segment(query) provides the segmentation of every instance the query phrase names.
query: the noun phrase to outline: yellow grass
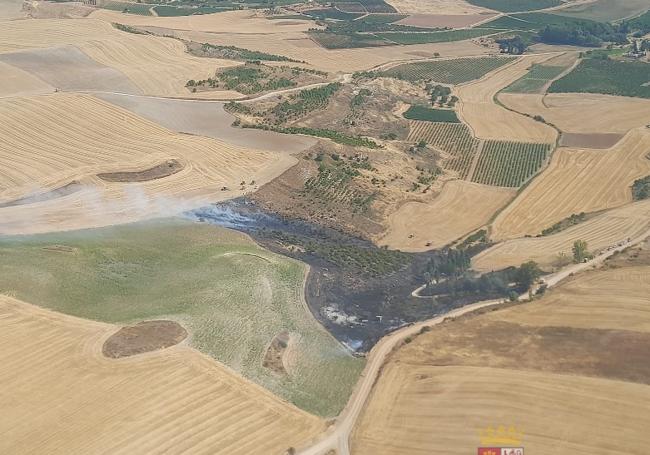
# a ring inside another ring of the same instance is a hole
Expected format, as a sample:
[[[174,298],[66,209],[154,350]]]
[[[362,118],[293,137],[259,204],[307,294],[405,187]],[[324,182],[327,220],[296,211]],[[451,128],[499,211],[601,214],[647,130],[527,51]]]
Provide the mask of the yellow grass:
[[[481,271],[497,270],[509,266],[517,266],[529,260],[534,260],[545,268],[550,268],[558,262],[558,254],[563,253],[571,259],[573,241],[580,239],[587,241],[589,251],[599,251],[615,244],[630,237],[635,238],[650,229],[650,201],[646,200],[608,211],[589,220],[552,235],[542,237],[524,238],[509,240],[496,245],[482,252],[473,258],[472,264],[475,269]]]
[[[502,89],[526,74],[532,64],[540,63],[554,56],[552,55],[535,55],[522,57],[513,63],[500,68],[494,71],[477,81],[458,87],[456,92],[460,99],[458,106],[458,112],[460,116],[470,127],[476,136],[483,139],[508,140],[512,141],[554,143],[558,132],[549,126],[517,113],[508,110],[494,103],[494,96]]]
[[[390,4],[401,13],[420,14],[447,15],[455,15],[476,14],[492,12],[492,10],[472,5],[462,0],[429,0],[425,1],[419,0],[388,0],[389,5]]]
[[[353,438],[352,446],[354,455],[464,455],[475,452],[480,445],[479,430],[490,427],[515,425],[524,432],[522,443],[527,453],[538,454],[545,453],[591,455],[645,455],[647,451],[647,429],[650,425],[650,386],[603,379],[555,374],[480,367],[438,367],[419,364],[419,359],[400,354],[385,369]]]
[[[446,183],[439,195],[428,202],[409,202],[403,205],[389,218],[387,232],[379,243],[403,251],[424,251],[443,246],[486,224],[493,213],[508,202],[516,194],[516,190],[487,186],[459,180],[454,180]]]
[[[20,69],[6,63],[0,62],[0,79],[2,82],[0,85],[0,97],[15,96],[53,92],[54,88],[44,82],[36,77]]]
[[[488,316],[525,325],[550,326],[628,330],[642,332],[650,332],[650,267],[638,266],[590,272],[576,277],[545,295],[538,305],[523,305]]]
[[[548,95],[503,93],[499,95],[499,100],[512,109],[532,115],[540,115],[547,121],[554,124],[563,131],[571,133],[626,133],[631,129],[650,123],[650,100],[637,98],[592,94],[546,94]]]
[[[133,81],[145,94],[167,96],[192,96],[184,86],[189,79],[201,80],[213,76],[217,68],[240,64],[229,60],[213,59],[203,59],[186,54],[184,44],[175,39],[132,34],[118,31],[107,22],[91,19],[45,19],[28,21],[16,21],[0,24],[2,31],[0,35],[0,53],[29,48],[42,48],[66,44],[75,45],[97,62],[121,71]]]
[[[631,201],[632,197],[630,187],[634,180],[650,174],[650,161],[647,157],[650,146],[650,130],[643,128],[631,131],[611,149],[603,150],[557,149],[549,166],[498,216],[493,224],[492,237],[497,240],[519,237],[527,234],[535,235],[559,221],[575,213],[596,211],[621,206]]]
[[[28,233],[114,224],[153,216],[170,215],[197,205],[236,196],[253,189],[249,183],[253,180],[259,185],[272,179],[295,163],[295,158],[282,154],[248,149],[227,144],[210,138],[173,133],[128,111],[87,95],[59,94],[29,98],[9,98],[0,100],[0,136],[4,139],[0,144],[0,201],[4,202],[33,193],[40,193],[76,181],[87,184],[82,190],[68,196],[44,202],[0,208],[0,233]],[[102,172],[146,170],[173,158],[184,163],[184,169],[168,177],[141,183],[109,183],[99,180],[95,175]],[[241,181],[247,182],[245,188],[240,190]],[[225,185],[230,191],[220,191]]]
[[[287,447],[304,443],[323,429],[320,420],[284,402],[187,346],[180,345],[160,351],[118,360],[104,358],[101,352],[102,343],[118,328],[111,325],[82,320],[40,309],[8,297],[0,296],[0,339],[4,347],[0,352],[2,391],[0,395],[0,433],[0,453],[70,454],[75,453],[147,454],[168,453],[266,455],[283,453]]]

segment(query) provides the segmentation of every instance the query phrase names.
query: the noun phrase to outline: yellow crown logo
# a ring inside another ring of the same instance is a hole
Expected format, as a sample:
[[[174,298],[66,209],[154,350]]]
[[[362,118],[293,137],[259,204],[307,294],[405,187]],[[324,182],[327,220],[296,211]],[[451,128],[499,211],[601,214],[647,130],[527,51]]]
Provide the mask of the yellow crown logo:
[[[483,446],[512,446],[519,445],[523,437],[523,432],[519,431],[513,426],[512,426],[507,429],[503,426],[500,426],[496,429],[491,426],[487,428],[479,431],[480,440]]]

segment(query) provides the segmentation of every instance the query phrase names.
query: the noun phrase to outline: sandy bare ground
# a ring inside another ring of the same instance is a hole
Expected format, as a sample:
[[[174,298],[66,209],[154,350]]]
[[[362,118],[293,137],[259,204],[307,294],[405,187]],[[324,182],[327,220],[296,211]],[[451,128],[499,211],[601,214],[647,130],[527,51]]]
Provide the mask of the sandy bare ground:
[[[614,148],[605,150],[573,149],[561,148],[556,151],[549,166],[496,218],[492,226],[492,238],[499,240],[537,234],[555,223],[575,213],[597,211],[621,206],[633,200],[630,188],[634,180],[650,174],[650,161],[647,156],[650,145],[650,130],[644,127],[630,131]]]
[[[469,15],[479,14],[488,12],[492,13],[493,11],[488,9],[472,5],[462,0],[388,0],[389,5],[390,4],[401,13],[422,14]]]
[[[119,328],[112,325],[82,320],[41,309],[2,295],[0,299],[0,338],[5,346],[0,355],[4,367],[0,373],[3,385],[0,404],[4,411],[0,419],[0,429],[4,436],[0,442],[2,453],[37,453],[60,454],[80,453],[147,454],[161,453],[230,454],[281,454],[288,447],[309,439],[324,427],[320,420],[284,402],[191,348],[183,345],[122,359],[108,359],[102,355],[102,343]]]
[[[73,45],[99,64],[115,69],[126,75],[142,93],[153,95],[176,96],[192,96],[184,86],[189,79],[204,79],[213,75],[217,68],[238,65],[238,62],[216,59],[203,59],[187,54],[183,43],[171,38],[137,35],[119,31],[106,22],[92,19],[43,19],[5,22],[0,25],[0,53],[24,49],[43,48],[64,45]],[[65,79],[67,75],[63,74],[56,77]],[[73,66],[66,71],[75,71]]]
[[[87,95],[59,94],[29,98],[8,98],[0,101],[0,135],[3,139],[0,149],[0,197],[4,203],[30,194],[43,193],[75,181],[82,183],[80,190],[62,197],[0,209],[0,233],[19,234],[102,226],[152,217],[172,215],[209,202],[239,196],[276,177],[297,161],[289,155],[234,146],[211,138],[174,133],[128,111]],[[184,165],[181,171],[167,177],[140,183],[107,183],[94,176],[98,173],[140,171],[154,167],[174,158]]]
[[[558,260],[558,254],[563,253],[570,258],[572,245],[575,240],[581,239],[587,241],[589,251],[598,251],[609,247],[629,237],[634,238],[650,228],[650,201],[645,200],[605,212],[589,220],[552,235],[541,237],[512,239],[498,244],[482,252],[473,258],[472,265],[476,270],[483,271],[497,270],[509,266],[517,266],[529,260],[533,260],[546,268],[551,268]]]
[[[480,22],[486,21],[493,17],[493,14],[450,14],[439,13],[435,14],[413,14],[395,23],[398,24],[418,27],[435,28],[443,27],[460,28],[469,27]]]
[[[522,57],[513,63],[502,67],[488,74],[480,80],[458,87],[456,91],[460,99],[458,110],[459,115],[470,127],[476,136],[483,139],[508,140],[512,141],[554,143],[558,132],[549,126],[501,107],[494,102],[494,97],[499,91],[526,74],[532,64],[544,62],[554,55],[532,55]]]
[[[512,109],[532,115],[540,115],[547,121],[554,124],[562,131],[573,133],[626,133],[631,129],[650,124],[650,100],[638,98],[593,94],[547,94],[547,95],[503,93],[499,95],[499,100]]]
[[[75,46],[68,45],[42,49],[36,49],[0,54],[0,61],[10,64],[44,81],[51,86],[61,90],[71,91],[84,90],[108,90],[126,93],[140,93],[140,91],[128,77],[116,69],[100,64],[89,57]]]
[[[354,437],[352,446],[354,454],[393,455],[430,454],[451,455],[473,453],[480,445],[479,430],[502,425],[507,428],[512,425],[524,431],[522,443],[528,453],[562,453],[610,455],[614,453],[641,455],[646,453],[646,429],[650,422],[650,386],[605,379],[547,373],[480,367],[438,367],[418,364],[417,359],[399,356],[400,360],[391,362],[385,370]],[[626,432],[611,432],[612,427],[625,428]],[[614,452],[610,450],[612,446],[620,448]]]
[[[38,1],[33,0],[25,2],[24,6],[27,16],[33,18],[41,19],[56,18],[75,18],[86,17],[96,9],[93,7],[84,5],[82,2],[67,2],[61,3],[49,1]]]
[[[516,190],[482,185],[459,180],[453,180],[445,184],[440,194],[429,202],[409,202],[403,205],[389,218],[387,233],[378,243],[404,251],[424,251],[443,246],[484,225],[495,212],[515,196]]]
[[[25,14],[22,9],[23,0],[0,0],[0,20],[13,19],[21,18],[25,16]]]
[[[4,63],[0,61],[0,80],[2,80],[2,84],[0,84],[0,97],[15,96],[22,96],[36,94],[42,94],[54,92],[54,88],[38,78],[14,66]],[[2,58],[1,53],[0,58]]]
[[[265,131],[250,129],[235,128],[231,126],[235,117],[223,110],[223,103],[215,102],[199,102],[188,100],[177,100],[136,96],[131,96],[108,94],[96,94],[98,98],[127,109],[134,113],[173,131],[215,138],[231,144],[245,147],[279,152],[294,153],[302,151],[314,145],[317,141],[312,138],[294,135],[287,135]]]
[[[543,305],[525,305],[510,309],[501,319],[506,321],[529,325],[627,330],[641,332],[650,332],[650,266],[637,266],[590,272],[576,276],[544,297]]]

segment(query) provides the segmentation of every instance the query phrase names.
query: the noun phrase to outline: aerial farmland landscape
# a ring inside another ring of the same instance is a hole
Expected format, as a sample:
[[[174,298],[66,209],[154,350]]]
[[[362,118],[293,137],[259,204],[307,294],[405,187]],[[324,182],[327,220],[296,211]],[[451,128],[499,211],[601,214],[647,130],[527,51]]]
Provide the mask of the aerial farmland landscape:
[[[0,0],[0,454],[439,455],[649,455],[650,421],[650,0]]]

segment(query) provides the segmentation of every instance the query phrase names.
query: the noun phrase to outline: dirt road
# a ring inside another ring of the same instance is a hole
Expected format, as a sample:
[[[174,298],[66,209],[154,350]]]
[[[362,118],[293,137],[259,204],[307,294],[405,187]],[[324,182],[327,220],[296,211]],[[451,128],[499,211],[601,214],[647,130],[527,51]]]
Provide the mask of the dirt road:
[[[336,449],[338,455],[350,455],[349,442],[350,435],[374,385],[383,364],[390,353],[404,338],[417,334],[424,326],[432,326],[442,323],[446,318],[455,317],[483,308],[506,303],[505,299],[478,302],[458,309],[435,318],[404,327],[382,338],[369,353],[366,366],[346,407],[337,419],[336,423],[324,434],[322,438],[309,447],[298,452],[299,455],[325,455],[329,450]],[[650,236],[650,229],[644,234],[604,252],[585,263],[573,264],[558,272],[548,275],[544,279],[544,283],[550,288],[556,285],[569,276],[592,267],[599,265],[610,256],[629,247],[640,243]],[[528,294],[519,296],[520,300],[528,299]]]

